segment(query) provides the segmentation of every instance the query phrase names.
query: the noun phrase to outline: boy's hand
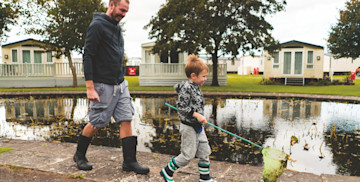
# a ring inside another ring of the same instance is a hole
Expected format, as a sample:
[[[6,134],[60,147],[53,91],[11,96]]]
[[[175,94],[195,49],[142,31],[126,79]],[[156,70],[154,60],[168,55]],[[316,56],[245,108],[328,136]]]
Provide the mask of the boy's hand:
[[[194,112],[193,117],[194,117],[201,123],[205,125],[206,123],[207,125],[207,122],[206,118],[202,115],[196,112]]]

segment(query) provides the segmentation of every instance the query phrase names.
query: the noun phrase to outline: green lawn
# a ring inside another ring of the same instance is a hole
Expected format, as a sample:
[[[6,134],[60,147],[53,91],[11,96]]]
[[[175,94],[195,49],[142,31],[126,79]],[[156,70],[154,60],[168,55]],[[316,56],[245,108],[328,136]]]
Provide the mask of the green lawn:
[[[203,86],[201,90],[206,91],[229,92],[271,92],[294,93],[319,94],[335,95],[354,96],[360,96],[360,79],[355,80],[355,85],[350,86],[348,85],[324,86],[295,86],[273,85],[260,85],[259,83],[262,79],[262,75],[246,75],[228,74],[228,86],[215,87],[209,86]],[[174,91],[173,87],[145,87],[139,86],[139,82],[138,77],[126,77],[129,83],[129,87],[131,91]],[[14,89],[10,89],[0,88],[0,92],[11,91],[84,91],[87,89],[84,87],[73,88],[71,87],[65,87],[61,88],[34,88]],[[333,80],[341,80],[345,78],[344,76],[336,76]]]

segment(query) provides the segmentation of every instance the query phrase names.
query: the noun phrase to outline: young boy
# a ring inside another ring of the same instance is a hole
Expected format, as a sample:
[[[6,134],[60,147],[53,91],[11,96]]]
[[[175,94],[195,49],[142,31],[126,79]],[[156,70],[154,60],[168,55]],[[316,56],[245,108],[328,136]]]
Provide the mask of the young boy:
[[[181,142],[181,152],[177,157],[173,157],[165,167],[161,170],[160,174],[166,182],[173,181],[173,174],[177,168],[186,166],[190,161],[196,157],[199,158],[198,164],[200,176],[199,181],[202,182],[215,182],[210,176],[209,171],[210,162],[209,157],[211,151],[203,126],[207,121],[204,116],[204,104],[205,106],[203,95],[199,86],[203,85],[207,79],[208,71],[207,65],[194,55],[190,55],[188,58],[187,63],[185,67],[185,71],[188,81],[184,81],[173,86],[178,93],[178,98],[177,105],[179,117],[181,122],[180,126]]]

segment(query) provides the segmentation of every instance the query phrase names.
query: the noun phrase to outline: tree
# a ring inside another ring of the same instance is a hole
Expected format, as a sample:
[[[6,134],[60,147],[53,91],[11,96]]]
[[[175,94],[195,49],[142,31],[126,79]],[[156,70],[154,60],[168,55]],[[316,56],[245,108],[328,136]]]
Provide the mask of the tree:
[[[106,9],[101,0],[32,0],[27,6],[36,10],[26,24],[31,25],[27,32],[43,36],[44,38],[44,42],[49,46],[45,49],[53,50],[57,50],[68,58],[73,77],[73,87],[77,87],[77,79],[75,67],[73,65],[71,56],[71,52],[74,51],[82,53],[85,41],[87,28],[92,19],[94,12],[105,12]]]
[[[3,0],[5,1],[0,1],[0,41],[1,41],[7,36],[3,35],[6,34],[4,33],[10,30],[9,25],[15,25],[16,23],[16,19],[19,17],[20,13],[18,4],[18,0]]]
[[[346,2],[345,10],[340,10],[340,17],[337,24],[331,27],[331,30],[329,35],[328,44],[329,50],[334,54],[336,58],[346,57],[350,57],[354,59],[360,56],[360,0],[350,0]]]
[[[167,2],[150,21],[145,27],[151,29],[149,33],[149,38],[156,39],[153,52],[156,53],[176,51],[184,51],[197,54],[200,50],[204,50],[212,56],[213,70],[213,75],[212,86],[218,86],[217,63],[218,58],[222,55],[229,54],[235,57],[241,53],[249,53],[252,55],[261,48],[265,48],[271,52],[279,47],[279,43],[271,35],[272,26],[265,20],[265,16],[282,10],[286,4],[285,0],[279,2],[276,0],[253,0],[249,1],[235,0],[167,0]]]

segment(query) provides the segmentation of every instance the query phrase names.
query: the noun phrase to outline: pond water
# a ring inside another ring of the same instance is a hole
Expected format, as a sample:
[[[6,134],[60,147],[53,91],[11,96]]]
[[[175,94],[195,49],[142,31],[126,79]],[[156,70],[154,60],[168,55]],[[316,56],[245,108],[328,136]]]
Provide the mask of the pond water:
[[[288,162],[287,169],[318,174],[336,174],[356,176],[360,176],[360,105],[348,103],[322,102],[303,100],[239,99],[235,98],[206,98],[205,115],[209,122],[249,140],[265,148],[272,148],[282,150],[288,154],[293,160]],[[0,138],[51,141],[58,142],[77,142],[78,134],[88,121],[88,102],[85,98],[79,97],[31,98],[6,98],[0,99]],[[141,97],[133,99],[135,108],[135,115],[132,123],[133,127],[133,133],[137,135],[139,140],[138,151],[153,152],[174,155],[179,154],[180,148],[179,122],[177,112],[164,105],[165,102],[175,105],[176,97],[162,97],[148,98]],[[260,149],[239,139],[219,131],[211,126],[207,126],[206,130],[212,150],[211,159],[257,166],[263,166],[263,161]],[[116,147],[121,147],[118,125],[111,123],[105,128],[99,131],[93,139],[92,144]],[[298,139],[297,143],[291,141],[296,137]]]

